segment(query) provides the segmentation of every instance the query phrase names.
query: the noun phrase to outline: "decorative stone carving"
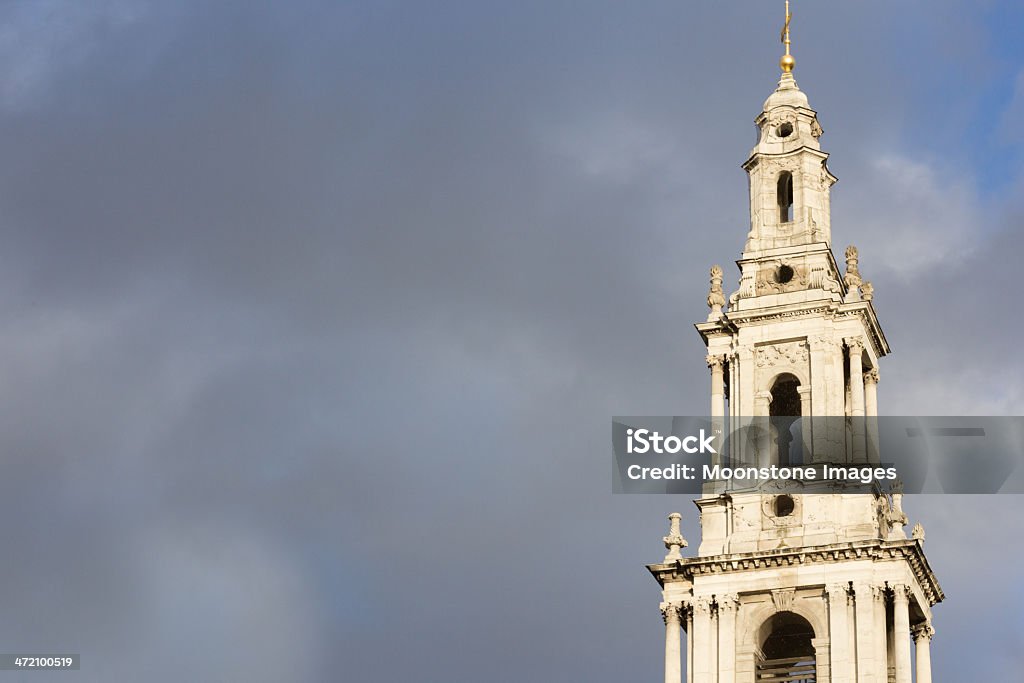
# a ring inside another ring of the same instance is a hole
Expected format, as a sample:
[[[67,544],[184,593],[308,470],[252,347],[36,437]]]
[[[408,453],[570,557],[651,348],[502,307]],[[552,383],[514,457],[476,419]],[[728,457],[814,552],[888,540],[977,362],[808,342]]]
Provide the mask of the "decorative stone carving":
[[[877,384],[880,380],[880,376],[879,372],[877,368],[873,368],[863,373],[865,382]]]
[[[669,534],[662,539],[669,552],[667,554],[663,560],[667,563],[682,559],[680,552],[681,548],[686,547],[688,543],[685,538],[681,535],[680,522],[682,515],[677,512],[669,514],[670,526]]]
[[[791,611],[795,596],[795,590],[791,589],[780,589],[771,591],[771,599],[777,611]]]
[[[871,301],[873,298],[873,285],[869,282],[864,282],[861,287],[861,298],[866,301]]]
[[[925,531],[923,525],[920,523],[916,523],[912,530],[912,538],[916,540],[925,541]]]
[[[709,368],[713,368],[723,366],[726,361],[726,355],[706,355],[706,362]]]
[[[848,604],[849,596],[849,584],[835,583],[827,585],[825,590],[830,604],[834,606],[844,606]]]
[[[846,269],[846,273],[844,277],[844,282],[848,289],[847,299],[850,301],[857,301],[860,297],[860,287],[863,282],[859,272],[859,256],[857,248],[851,244],[845,249]]]
[[[891,490],[891,501],[885,514],[886,530],[886,537],[891,540],[900,539],[905,539],[906,535],[903,528],[909,521],[902,509],[903,487],[902,482],[897,478],[892,485]]]
[[[840,345],[840,343],[830,336],[822,335],[814,335],[810,340],[815,347],[827,353],[836,351]]]
[[[820,288],[833,293],[841,293],[841,285],[832,275],[829,269],[825,266],[815,266],[811,268],[808,280],[808,288]]]
[[[810,279],[810,274],[806,265],[799,263],[789,263],[782,261],[767,262],[763,267],[758,270],[754,285],[755,292],[758,296],[804,290],[809,287]],[[784,269],[788,269],[788,275],[784,278],[780,277]]]
[[[666,625],[672,622],[679,623],[683,614],[682,604],[678,603],[663,603],[660,608],[663,620]]]
[[[739,605],[739,597],[737,593],[716,594],[716,604],[719,613],[734,611],[738,609]]]
[[[865,345],[863,338],[859,337],[848,337],[843,340],[852,353],[858,353],[863,352]]]
[[[749,273],[741,276],[739,280],[737,291],[730,295],[729,300],[730,309],[735,306],[740,299],[755,297],[755,273]]]
[[[911,631],[915,644],[922,640],[926,640],[931,641],[936,632],[929,622],[923,622],[912,627]]]
[[[806,342],[799,341],[758,347],[755,352],[755,361],[757,366],[761,368],[779,365],[804,365],[808,359],[808,351]]]
[[[713,265],[710,270],[710,290],[707,299],[707,303],[711,310],[708,317],[708,321],[713,321],[718,319],[722,313],[722,308],[726,303],[722,289],[723,275],[722,268],[718,265]]]
[[[912,594],[910,587],[904,584],[897,584],[892,587],[894,602],[901,603],[908,602]]]

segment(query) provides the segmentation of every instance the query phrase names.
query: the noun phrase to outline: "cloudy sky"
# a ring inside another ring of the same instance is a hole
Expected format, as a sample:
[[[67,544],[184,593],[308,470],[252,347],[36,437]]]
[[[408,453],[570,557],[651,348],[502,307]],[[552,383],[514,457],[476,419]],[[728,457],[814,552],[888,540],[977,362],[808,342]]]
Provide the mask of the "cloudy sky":
[[[689,500],[610,494],[610,415],[704,413],[709,380],[693,322],[704,318],[708,266],[722,262],[730,275],[747,231],[745,159],[754,143],[753,119],[778,79],[780,0],[335,2],[6,0],[0,4],[0,494],[4,551],[0,651],[82,653],[82,671],[49,680],[462,682],[659,680],[663,640],[657,587],[642,565],[660,559],[667,512],[681,509],[690,541],[699,537]],[[834,174],[833,230],[836,252],[854,242],[894,353],[882,364],[881,405],[886,414],[1021,414],[1024,409],[1020,259],[1024,249],[1024,9],[1014,1],[798,2],[793,25],[797,80],[819,112]],[[1024,498],[911,497],[906,511],[928,529],[927,550],[949,600],[936,608],[935,681],[1015,680],[1024,665],[1020,538]]]

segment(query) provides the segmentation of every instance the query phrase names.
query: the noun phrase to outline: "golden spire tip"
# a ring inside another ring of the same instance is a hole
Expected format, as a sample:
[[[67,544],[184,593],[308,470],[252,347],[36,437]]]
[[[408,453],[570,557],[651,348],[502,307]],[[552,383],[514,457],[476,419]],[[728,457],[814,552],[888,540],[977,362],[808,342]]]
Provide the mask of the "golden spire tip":
[[[790,53],[790,24],[792,16],[789,6],[789,0],[786,0],[785,6],[786,10],[785,22],[780,35],[780,40],[785,46],[785,53],[780,60],[780,67],[784,73],[791,73],[795,65],[795,60]]]

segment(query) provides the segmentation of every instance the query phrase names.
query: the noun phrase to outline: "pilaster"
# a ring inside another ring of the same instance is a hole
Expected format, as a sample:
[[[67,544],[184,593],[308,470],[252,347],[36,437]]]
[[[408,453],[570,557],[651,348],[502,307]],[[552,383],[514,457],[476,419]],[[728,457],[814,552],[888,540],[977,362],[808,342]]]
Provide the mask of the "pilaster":
[[[736,593],[728,593],[717,596],[718,634],[718,683],[737,683],[736,672],[736,647],[737,641],[736,622],[739,599]]]

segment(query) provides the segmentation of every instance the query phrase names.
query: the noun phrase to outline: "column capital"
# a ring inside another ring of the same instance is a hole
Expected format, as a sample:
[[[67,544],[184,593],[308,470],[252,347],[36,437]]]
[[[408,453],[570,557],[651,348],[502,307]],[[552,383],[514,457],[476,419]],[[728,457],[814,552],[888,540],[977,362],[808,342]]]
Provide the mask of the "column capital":
[[[894,602],[901,603],[909,602],[912,592],[910,587],[904,584],[897,584],[892,587],[894,598]]]
[[[833,583],[826,586],[825,591],[830,602],[836,604],[846,604],[849,596],[849,585],[841,583]]]
[[[869,583],[863,583],[855,582],[853,587],[854,591],[854,596],[859,599],[865,599],[879,601],[885,600],[885,587]]]
[[[706,356],[706,362],[709,368],[713,370],[722,368],[728,357],[724,354],[710,354]]]
[[[695,614],[708,615],[712,612],[712,598],[705,596],[701,596],[699,597],[695,597],[692,602],[693,608]]]
[[[877,368],[871,368],[871,369],[863,373],[865,382],[869,384],[877,384],[880,380],[880,376],[879,372]]]
[[[851,354],[862,352],[866,346],[863,338],[858,336],[854,337],[848,337],[844,338],[844,341],[849,348]]]
[[[737,593],[728,593],[716,595],[717,609],[718,607],[719,612],[728,611],[734,611],[738,609],[739,603],[739,597]]]
[[[827,335],[816,335],[810,338],[812,349],[815,347],[827,350],[832,350],[838,347],[839,343],[832,337]]]
[[[912,627],[911,632],[915,643],[918,643],[923,640],[931,641],[931,640],[935,634],[934,628],[926,621]]]
[[[682,616],[683,608],[682,603],[661,603],[660,609],[664,623],[667,625],[671,623],[679,624]]]

